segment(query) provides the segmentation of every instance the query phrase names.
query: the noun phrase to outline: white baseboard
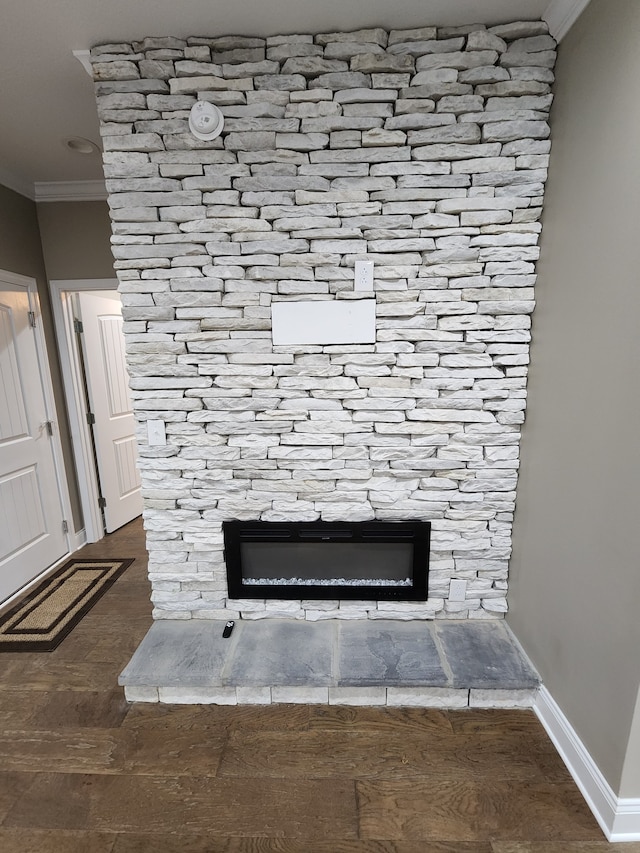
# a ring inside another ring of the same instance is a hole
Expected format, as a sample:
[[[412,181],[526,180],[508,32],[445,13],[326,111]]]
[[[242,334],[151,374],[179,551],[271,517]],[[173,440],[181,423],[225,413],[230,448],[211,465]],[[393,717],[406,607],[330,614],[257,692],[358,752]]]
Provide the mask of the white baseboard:
[[[76,551],[83,547],[87,544],[87,538],[86,529],[84,528],[71,534],[70,537],[71,553]]]
[[[547,689],[543,686],[539,691],[534,704],[534,710],[555,746],[607,838],[611,842],[640,841],[640,799],[618,798],[615,794],[564,714]]]

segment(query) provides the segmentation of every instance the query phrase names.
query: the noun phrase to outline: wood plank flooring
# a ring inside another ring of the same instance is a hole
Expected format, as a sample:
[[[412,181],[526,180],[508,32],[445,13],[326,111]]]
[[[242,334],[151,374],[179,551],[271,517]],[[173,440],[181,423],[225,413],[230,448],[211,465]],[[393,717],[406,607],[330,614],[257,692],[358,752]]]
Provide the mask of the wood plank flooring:
[[[5,853],[280,853],[595,853],[618,847],[628,853],[640,853],[640,844],[609,845],[534,715],[526,711],[386,709],[325,706],[271,706],[257,707],[129,705],[116,680],[151,623],[144,539],[139,521],[82,550],[77,556],[136,557],[132,565],[54,653],[0,655],[0,850]]]

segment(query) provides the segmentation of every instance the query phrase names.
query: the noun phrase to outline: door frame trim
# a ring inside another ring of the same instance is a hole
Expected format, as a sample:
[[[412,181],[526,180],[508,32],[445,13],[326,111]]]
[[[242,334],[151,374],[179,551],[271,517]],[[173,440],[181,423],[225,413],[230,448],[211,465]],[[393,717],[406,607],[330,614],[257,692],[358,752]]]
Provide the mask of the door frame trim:
[[[106,534],[99,504],[99,492],[92,440],[87,420],[87,410],[82,377],[73,327],[73,308],[71,299],[74,294],[85,291],[117,290],[118,280],[107,279],[50,280],[49,284],[65,394],[67,404],[74,456],[76,467],[80,499],[85,525],[87,543],[99,541]]]
[[[64,536],[66,543],[67,552],[60,559],[67,557],[75,548],[75,534],[71,531],[73,517],[60,434],[60,423],[54,397],[53,384],[49,364],[49,353],[44,333],[42,314],[36,279],[0,268],[0,279],[8,284],[22,288],[26,291],[29,307],[35,317],[34,335],[39,371],[47,418],[54,426],[52,437],[52,453],[56,478],[56,488],[58,493],[63,516],[67,520],[69,528]],[[38,577],[38,579],[50,571],[52,567],[47,567]]]

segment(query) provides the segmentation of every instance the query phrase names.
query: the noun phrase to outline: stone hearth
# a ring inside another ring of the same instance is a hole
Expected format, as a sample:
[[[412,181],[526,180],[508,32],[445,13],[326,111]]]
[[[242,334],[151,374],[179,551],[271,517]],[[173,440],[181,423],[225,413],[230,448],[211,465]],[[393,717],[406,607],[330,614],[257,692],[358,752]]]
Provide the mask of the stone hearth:
[[[150,702],[236,704],[309,703],[435,707],[529,707],[540,681],[504,622],[418,622],[328,621],[320,623],[274,619],[237,623],[229,640],[222,637],[224,623],[199,620],[183,621],[159,621],[154,624],[119,679],[129,700]]]

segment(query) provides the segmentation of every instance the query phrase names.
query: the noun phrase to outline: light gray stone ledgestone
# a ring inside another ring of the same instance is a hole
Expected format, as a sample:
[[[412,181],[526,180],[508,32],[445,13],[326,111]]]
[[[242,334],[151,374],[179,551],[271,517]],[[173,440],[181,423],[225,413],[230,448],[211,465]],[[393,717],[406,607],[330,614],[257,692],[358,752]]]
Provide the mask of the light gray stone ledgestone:
[[[287,117],[304,118],[314,118],[333,115],[342,115],[340,107],[337,103],[324,101],[318,101],[317,103],[311,102],[290,103],[286,108],[285,114]]]
[[[230,90],[240,91],[241,92],[253,88],[253,81],[249,78],[243,78],[235,80],[228,80],[220,76],[214,75],[206,75],[206,76],[174,78],[169,80],[170,93],[173,95],[190,94],[198,94],[202,92],[214,92]]]
[[[324,50],[324,57],[328,60],[346,60],[348,63],[353,57],[367,54],[374,55],[385,55],[385,51],[379,44],[368,42],[361,42],[354,41],[350,42],[334,42],[327,44]]]
[[[459,79],[461,83],[474,85],[474,87],[480,85],[493,84],[510,80],[510,75],[508,70],[499,66],[482,66],[475,68],[460,72]],[[475,94],[482,94],[477,88]]]
[[[95,81],[111,81],[134,80],[140,77],[138,67],[136,63],[127,59],[112,61],[92,61],[93,76]],[[103,56],[102,59],[107,58]]]
[[[482,131],[483,141],[488,142],[507,142],[523,138],[536,139],[545,139],[549,137],[550,133],[550,129],[547,121],[502,121],[498,122],[490,122],[484,125]]]
[[[396,100],[397,96],[397,90],[381,88],[377,89],[362,88],[354,87],[356,88],[335,91],[334,101],[339,104],[382,102],[391,102]]]
[[[507,68],[527,66],[539,66],[543,68],[551,69],[555,66],[556,56],[556,52],[551,50],[534,53],[516,52],[508,51],[501,56],[500,62],[502,66]]]
[[[496,97],[516,97],[542,95],[546,95],[549,91],[549,84],[533,80],[527,81],[514,79],[512,80],[505,80],[479,85],[476,90],[477,94],[483,97],[493,98]]]
[[[437,38],[437,27],[421,27],[423,28],[401,29],[394,29],[389,32],[388,41],[388,45],[391,46],[400,43],[404,43],[414,41],[429,41]]]
[[[469,691],[459,689],[431,687],[415,687],[411,688],[387,687],[387,707],[408,707],[461,708],[468,706],[469,696]]]
[[[403,105],[405,100],[418,99],[431,99],[436,100],[445,96],[460,96],[473,94],[473,87],[468,84],[464,84],[457,82],[448,82],[434,81],[430,80],[431,72],[419,72],[412,80],[412,86],[406,88],[401,90],[399,100]]]
[[[386,704],[386,688],[383,686],[379,687],[329,687],[329,705],[352,705],[365,707],[368,706],[382,706]],[[310,605],[313,608],[315,602]]]
[[[263,59],[258,61],[252,61],[235,64],[224,63],[222,66],[222,75],[227,79],[246,78],[250,78],[256,75],[278,73],[280,63]]]
[[[256,90],[294,91],[306,89],[306,78],[300,74],[275,74],[273,75],[261,75],[255,78],[253,82]]]
[[[323,56],[323,50],[321,46],[300,41],[292,43],[283,43],[271,46],[267,46],[267,59],[282,62],[293,57]]]
[[[415,69],[419,72],[434,68],[452,68],[461,71],[476,67],[493,65],[497,62],[499,54],[493,50],[480,50],[466,52],[462,51],[432,54],[417,57]]]
[[[527,38],[548,34],[548,27],[545,21],[524,21],[497,25],[490,28],[490,32],[504,39],[511,41],[522,38]]]
[[[378,44],[382,47],[386,47],[388,42],[388,34],[383,28],[368,28],[346,33],[340,32],[322,33],[315,36],[314,40],[316,44],[324,46],[336,42],[349,42]]]
[[[469,158],[486,157],[495,157],[500,155],[501,147],[498,141],[479,144],[459,144],[455,143],[447,144],[433,144],[416,147],[412,151],[413,158],[419,160],[465,160]]]
[[[551,85],[555,80],[555,76],[552,70],[538,66],[525,66],[521,67],[513,67],[509,69],[510,77],[515,81],[537,81]]]
[[[175,62],[176,77],[193,77],[222,76],[222,66],[218,64],[188,60]]]
[[[368,74],[379,73],[410,73],[414,71],[414,64],[413,57],[407,53],[406,55],[397,55],[381,54],[370,52],[363,52],[353,56],[350,63],[350,70],[356,72],[362,72]]]
[[[388,52],[391,54],[408,54],[415,57],[421,57],[425,55],[433,55],[448,54],[461,51],[464,46],[465,39],[461,37],[446,39],[431,39],[416,41],[399,42],[388,46]]]
[[[434,114],[430,111],[420,112],[411,112],[411,101],[405,101],[407,108],[405,114],[397,115],[385,121],[385,130],[407,130],[439,127],[455,125],[455,116],[451,116],[440,114]],[[430,101],[431,104],[435,107],[435,102]]]
[[[302,75],[307,78],[312,78],[329,73],[336,72],[348,72],[348,63],[343,61],[326,59],[321,57],[310,56],[306,57],[296,57],[287,59],[282,68],[282,74],[287,75]]]
[[[549,35],[545,34],[543,35],[533,36],[517,39],[509,44],[509,52],[536,53],[546,51],[555,51],[556,47],[556,42],[554,38]]]
[[[478,30],[468,34],[466,46],[466,50],[494,50],[500,53],[504,52],[507,48],[507,43],[496,34],[486,30]]]
[[[390,118],[393,114],[393,108],[391,104],[387,103],[373,103],[363,104],[356,103],[352,104],[345,104],[342,109],[343,114],[345,118],[356,117],[369,117]]]
[[[164,146],[160,135],[156,133],[127,134],[103,137],[103,147],[106,152],[113,151],[117,151],[150,152],[163,150]]]
[[[320,75],[309,82],[309,88],[326,88],[335,91],[350,88],[367,88],[370,83],[370,78],[366,73],[345,71],[343,72],[331,72]]]
[[[407,73],[397,73],[386,72],[382,73],[373,73],[371,76],[371,84],[374,89],[398,89],[409,85],[411,75]]]
[[[290,149],[300,151],[306,151],[317,150],[328,147],[329,142],[329,138],[328,134],[322,133],[284,133],[280,132],[276,134],[276,147],[282,149]]]
[[[517,690],[489,689],[473,688],[470,690],[469,703],[469,707],[482,708],[532,708],[535,702],[537,692],[537,688]]]
[[[264,60],[266,54],[264,48],[239,48],[230,50],[212,50],[211,55],[213,61],[223,64],[233,64],[258,63]]]
[[[407,138],[409,144],[413,146],[418,146],[430,143],[456,143],[475,144],[480,142],[481,138],[481,132],[479,126],[474,124],[469,123],[467,124],[447,124],[440,127],[426,128],[418,130],[409,130]]]

